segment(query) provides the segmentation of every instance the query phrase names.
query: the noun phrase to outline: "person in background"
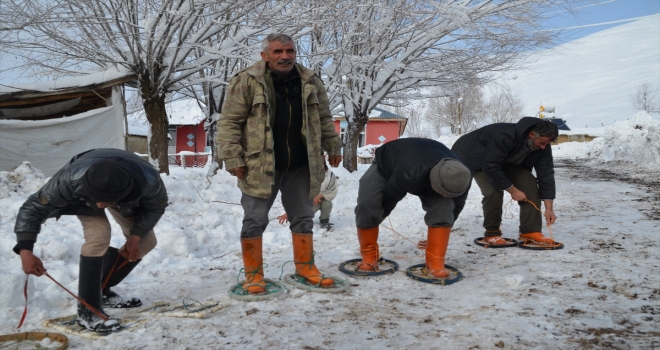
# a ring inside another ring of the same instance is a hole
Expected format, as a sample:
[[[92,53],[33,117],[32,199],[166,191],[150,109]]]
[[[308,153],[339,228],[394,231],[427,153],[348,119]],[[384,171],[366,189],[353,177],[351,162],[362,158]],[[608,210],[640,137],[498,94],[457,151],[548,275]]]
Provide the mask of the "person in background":
[[[391,141],[376,149],[374,161],[359,181],[357,204],[355,210],[357,231],[362,261],[357,264],[357,269],[361,271],[377,271],[379,257],[378,236],[380,223],[393,211],[395,207],[408,193],[418,196],[426,213],[424,220],[427,226],[426,265],[430,275],[435,278],[444,278],[450,275],[444,264],[452,226],[464,207],[472,179],[471,171],[443,144],[434,140],[418,138],[408,138]]]
[[[120,283],[158,243],[153,230],[168,205],[168,198],[165,186],[157,170],[149,163],[133,153],[117,149],[94,149],[76,155],[38,191],[30,196],[21,207],[17,216],[14,230],[18,241],[13,250],[20,256],[24,273],[40,276],[47,272],[40,259],[33,254],[33,248],[44,221],[53,217],[58,218],[63,215],[76,215],[81,223],[85,242],[81,248],[79,268],[79,297],[105,316],[104,307],[117,308],[141,306],[142,302],[138,298],[124,299],[110,289]],[[119,329],[120,325],[117,319],[105,320],[79,302],[76,321],[87,329],[98,332],[109,332]],[[106,212],[112,216],[122,229],[127,242],[119,249],[110,247],[111,227]]]
[[[551,143],[558,138],[558,128],[552,121],[531,117],[524,117],[516,123],[497,123],[485,126],[462,136],[454,143],[452,150],[474,173],[474,177],[483,195],[482,204],[484,216],[483,225],[485,229],[483,242],[495,246],[509,243],[502,238],[500,227],[502,219],[503,191],[508,192],[513,200],[518,201],[520,208],[519,240],[545,244],[554,244],[553,240],[544,236],[541,232],[542,225],[541,200],[545,208],[544,215],[548,226],[553,224],[557,218],[553,210],[553,201],[556,193]],[[537,173],[532,175],[532,169]]]
[[[333,123],[327,94],[322,81],[315,72],[296,63],[296,49],[292,38],[284,34],[269,34],[262,43],[261,61],[237,73],[229,82],[216,136],[219,158],[223,159],[230,174],[237,177],[242,194],[241,203],[244,210],[244,218],[240,236],[246,280],[243,287],[249,294],[261,294],[266,292],[263,270],[262,236],[269,222],[268,213],[277,195],[281,193],[282,203],[288,217],[292,234],[294,259],[296,274],[306,279],[308,283],[322,287],[334,287],[334,280],[323,276],[313,262],[313,198],[319,194],[325,171],[322,150],[328,152],[330,166],[337,167],[341,160],[341,141]]]
[[[325,154],[323,154],[325,172],[325,176],[320,188],[320,192],[313,200],[313,212],[315,213],[320,210],[320,227],[326,230],[332,230],[333,223],[329,223],[330,216],[333,206],[332,201],[336,197],[338,189],[338,184],[336,175],[329,169],[325,161]],[[279,223],[282,224],[288,222],[288,215],[285,213],[277,217]]]

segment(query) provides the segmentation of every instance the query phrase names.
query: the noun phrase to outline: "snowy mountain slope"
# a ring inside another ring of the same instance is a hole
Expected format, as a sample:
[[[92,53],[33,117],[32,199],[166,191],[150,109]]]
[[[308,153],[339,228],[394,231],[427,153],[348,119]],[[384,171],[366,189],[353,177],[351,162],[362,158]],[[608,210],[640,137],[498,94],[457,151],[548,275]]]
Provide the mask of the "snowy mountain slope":
[[[510,72],[496,82],[499,84],[508,85],[518,92],[523,102],[525,115],[534,116],[539,110],[540,104],[556,106],[556,115],[565,119],[571,128],[592,128],[610,125],[618,120],[624,120],[636,114],[630,102],[630,96],[634,93],[641,82],[648,81],[660,89],[660,14],[595,33],[540,53],[537,61],[527,69]]]

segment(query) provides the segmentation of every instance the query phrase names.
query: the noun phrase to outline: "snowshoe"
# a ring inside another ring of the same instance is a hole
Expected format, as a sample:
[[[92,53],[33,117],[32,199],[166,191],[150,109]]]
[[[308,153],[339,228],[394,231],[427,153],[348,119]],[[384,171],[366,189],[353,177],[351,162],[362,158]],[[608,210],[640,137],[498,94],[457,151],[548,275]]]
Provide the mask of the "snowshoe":
[[[142,306],[141,300],[137,298],[124,298],[109,289],[103,290],[103,306],[109,308],[133,308],[137,307]]]

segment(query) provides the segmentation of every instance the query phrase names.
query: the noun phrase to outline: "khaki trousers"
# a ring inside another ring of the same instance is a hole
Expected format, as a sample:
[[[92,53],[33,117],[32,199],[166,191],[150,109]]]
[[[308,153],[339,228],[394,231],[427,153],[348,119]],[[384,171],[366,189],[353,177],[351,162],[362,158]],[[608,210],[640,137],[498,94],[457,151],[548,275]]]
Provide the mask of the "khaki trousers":
[[[100,216],[87,216],[79,215],[77,216],[83,227],[83,231],[85,242],[81,248],[81,255],[89,257],[100,257],[104,255],[110,245],[111,235],[111,226],[105,212]],[[123,217],[120,212],[118,206],[111,204],[106,208],[121,228],[124,235],[127,239],[130,235],[130,230],[133,225],[133,218],[129,217]],[[139,244],[140,259],[147,255],[158,243],[153,230],[150,230],[141,240]]]

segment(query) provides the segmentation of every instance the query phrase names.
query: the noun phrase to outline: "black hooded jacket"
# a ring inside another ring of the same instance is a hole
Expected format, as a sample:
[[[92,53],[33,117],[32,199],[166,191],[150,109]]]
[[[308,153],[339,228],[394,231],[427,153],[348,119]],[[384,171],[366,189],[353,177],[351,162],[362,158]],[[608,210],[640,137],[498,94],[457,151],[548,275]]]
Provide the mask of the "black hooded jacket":
[[[431,188],[430,175],[431,169],[442,159],[448,158],[460,160],[451,150],[441,143],[433,140],[420,138],[406,138],[389,142],[377,149],[375,155],[375,161],[379,171],[388,181],[386,186],[383,190],[383,209],[387,217],[398,203],[409,193],[420,197],[431,196],[441,196]],[[469,190],[469,185],[467,190],[460,196],[453,198],[455,204],[454,215],[455,221],[464,207]]]
[[[61,169],[38,191],[30,196],[21,207],[17,216],[14,230],[18,241],[30,241],[35,242],[42,224],[46,219],[54,217],[58,218],[62,215],[84,215],[95,216],[102,215],[104,209],[99,209],[94,201],[89,198],[82,187],[82,178],[91,165],[102,159],[111,159],[120,163],[133,179],[134,187],[127,197],[117,202],[123,216],[134,218],[134,225],[131,229],[131,234],[142,237],[155,226],[163,214],[168,204],[167,192],[158,172],[152,165],[133,153],[117,149],[106,148],[90,150],[75,156]]]
[[[506,190],[513,185],[502,170],[508,166],[504,161],[522,149],[533,126],[538,123],[543,121],[534,117],[524,117],[515,124],[511,123],[497,123],[485,126],[462,136],[453,144],[452,151],[457,154],[466,166],[473,171],[482,171],[497,190]],[[534,168],[536,172],[540,198],[552,200],[556,194],[553,160],[551,146],[549,145],[542,149],[534,150],[527,154],[520,165],[530,171]]]

